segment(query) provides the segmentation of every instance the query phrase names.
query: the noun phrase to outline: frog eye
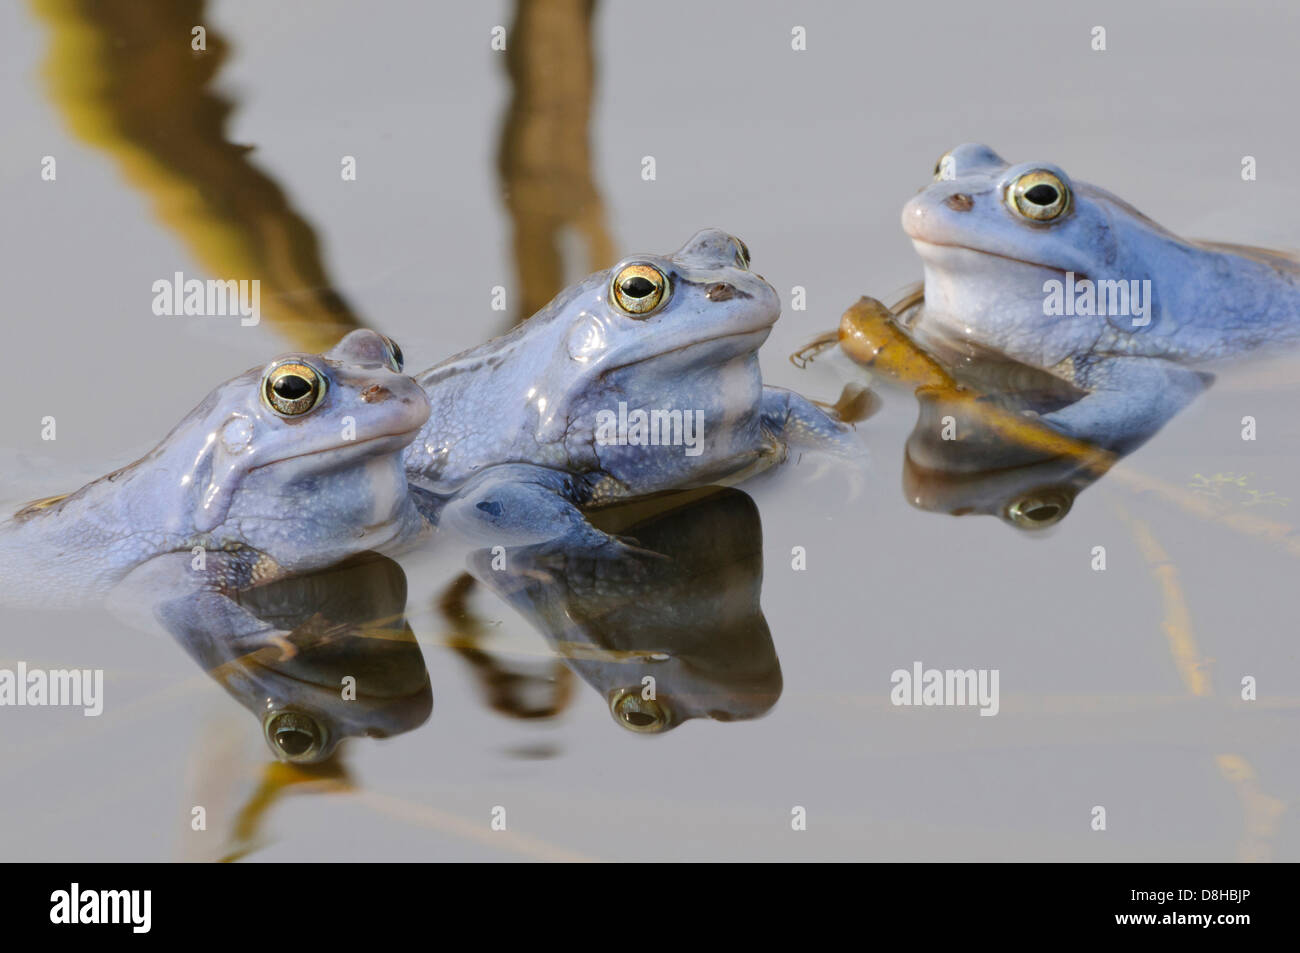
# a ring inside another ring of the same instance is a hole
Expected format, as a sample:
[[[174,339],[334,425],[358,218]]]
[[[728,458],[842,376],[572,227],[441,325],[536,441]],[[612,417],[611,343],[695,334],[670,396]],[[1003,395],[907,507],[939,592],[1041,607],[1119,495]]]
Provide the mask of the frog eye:
[[[950,152],[943,154],[936,162],[934,167],[933,176],[934,182],[955,179],[955,163]]]
[[[390,365],[392,369],[398,372],[402,372],[404,365],[404,355],[399,345],[392,339],[386,336],[383,336],[390,358]]]
[[[670,715],[656,700],[643,698],[640,685],[634,687],[615,691],[609,700],[610,710],[616,722],[623,728],[638,733],[659,733],[670,727]]]
[[[1006,197],[1008,205],[1022,217],[1038,222],[1050,222],[1064,215],[1070,208],[1070,189],[1055,173],[1044,170],[1036,170],[1021,175],[1008,187]]]
[[[751,256],[748,248],[744,241],[738,238],[734,238],[740,257],[740,264],[741,268],[748,269],[751,262]]]
[[[263,377],[262,398],[271,409],[282,416],[298,416],[308,413],[320,402],[326,390],[326,378],[308,363],[290,360],[272,365]]]
[[[621,269],[613,280],[611,294],[613,300],[620,309],[631,316],[640,318],[650,316],[668,297],[668,282],[666,277],[656,266],[645,264],[632,264]]]
[[[263,722],[264,735],[269,746],[278,759],[293,763],[307,763],[319,760],[325,746],[326,737],[323,727],[311,716],[291,710],[270,711]]]

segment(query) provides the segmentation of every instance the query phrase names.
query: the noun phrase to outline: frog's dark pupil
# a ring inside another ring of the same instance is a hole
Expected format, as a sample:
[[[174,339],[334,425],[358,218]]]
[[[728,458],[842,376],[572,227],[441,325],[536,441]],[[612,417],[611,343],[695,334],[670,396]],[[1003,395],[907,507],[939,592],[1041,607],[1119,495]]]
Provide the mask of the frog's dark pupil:
[[[643,298],[654,292],[654,284],[642,276],[635,276],[624,281],[621,286],[622,291],[628,296],[634,298]]]
[[[1044,184],[1040,184],[1031,188],[1024,193],[1026,199],[1034,204],[1041,206],[1048,206],[1054,203],[1058,198],[1058,191],[1052,186]]]
[[[305,396],[311,391],[311,384],[298,375],[287,375],[278,379],[273,385],[273,389],[277,395],[287,400],[295,400]]]
[[[1055,517],[1059,510],[1058,507],[1052,504],[1039,504],[1028,510],[1024,515],[1029,519],[1036,522],[1042,522]]]
[[[298,756],[309,750],[315,740],[310,733],[301,729],[284,729],[277,732],[276,737],[276,742],[279,748],[291,757]]]
[[[643,712],[632,711],[624,713],[623,718],[630,724],[636,727],[646,727],[654,723],[655,720],[653,716]]]

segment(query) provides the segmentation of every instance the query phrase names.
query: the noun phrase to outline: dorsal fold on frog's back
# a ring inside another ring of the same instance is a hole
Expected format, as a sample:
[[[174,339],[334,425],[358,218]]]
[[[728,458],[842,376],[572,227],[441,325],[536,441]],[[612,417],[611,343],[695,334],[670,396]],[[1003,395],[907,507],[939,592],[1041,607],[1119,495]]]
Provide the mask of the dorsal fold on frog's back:
[[[1208,249],[1254,259],[1275,269],[1281,274],[1286,274],[1300,278],[1300,256],[1292,252],[1250,245],[1201,240],[1199,244]]]
[[[67,492],[30,501],[22,505],[13,513],[11,518],[16,521],[23,521],[48,510],[72,496],[72,492]]]

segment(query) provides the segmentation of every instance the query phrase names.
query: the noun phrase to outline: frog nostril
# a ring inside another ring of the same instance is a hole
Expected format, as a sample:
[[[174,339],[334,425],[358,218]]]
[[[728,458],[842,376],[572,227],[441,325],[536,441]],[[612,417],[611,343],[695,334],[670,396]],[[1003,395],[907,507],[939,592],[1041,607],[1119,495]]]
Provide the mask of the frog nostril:
[[[392,395],[388,388],[379,384],[373,384],[361,392],[360,396],[363,401],[369,403],[376,403],[385,401]]]
[[[730,284],[723,282],[710,284],[706,290],[706,298],[713,302],[719,302],[731,300],[737,298],[752,298],[750,294],[741,290]]]
[[[963,212],[970,211],[973,207],[973,199],[970,195],[962,193],[956,193],[946,198],[944,203],[947,207],[955,211]]]

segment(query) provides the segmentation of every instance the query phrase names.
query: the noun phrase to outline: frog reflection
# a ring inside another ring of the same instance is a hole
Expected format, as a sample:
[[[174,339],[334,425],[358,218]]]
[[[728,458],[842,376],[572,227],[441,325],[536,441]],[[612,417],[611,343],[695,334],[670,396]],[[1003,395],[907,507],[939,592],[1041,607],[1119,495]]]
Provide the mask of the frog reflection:
[[[166,594],[152,605],[154,617],[221,686],[261,721],[264,737],[276,758],[299,764],[329,760],[344,737],[382,738],[412,730],[429,719],[433,696],[423,657],[405,617],[406,578],[398,563],[369,551],[325,569],[237,591],[167,585],[167,569],[155,568],[151,585],[163,585]],[[185,569],[176,564],[172,579],[185,580]]]
[[[1123,421],[1114,424],[1124,440],[1107,440],[1100,446],[1065,435],[1041,422],[1056,410],[1079,399],[1077,388],[1056,376],[989,351],[968,349],[968,360],[948,365],[918,346],[899,324],[922,300],[918,289],[891,308],[874,299],[864,297],[846,311],[836,334],[821,337],[791,358],[798,364],[805,363],[818,352],[837,343],[849,358],[914,390],[921,410],[905,452],[904,488],[907,499],[919,508],[959,515],[973,513],[994,514],[1018,529],[1039,530],[1059,523],[1069,511],[1078,492],[1103,476],[1123,454],[1111,448],[1123,441],[1130,450],[1155,433],[1131,431]]]
[[[1034,532],[1059,524],[1069,512],[1077,495],[1106,473],[1115,458],[1097,456],[1086,458],[1033,449],[988,427],[979,407],[943,391],[921,390],[917,395],[920,408],[918,420],[906,443],[903,472],[904,495],[910,503],[920,509],[952,515],[994,515],[1016,529]]]
[[[612,507],[597,515],[606,531],[635,539],[642,551],[587,547],[561,541],[471,554],[471,572],[536,626],[567,666],[605,697],[616,723],[634,733],[661,734],[691,719],[705,717],[724,722],[761,717],[774,705],[782,690],[781,669],[759,601],[762,570],[761,525],[753,500],[738,490],[711,487]]]

